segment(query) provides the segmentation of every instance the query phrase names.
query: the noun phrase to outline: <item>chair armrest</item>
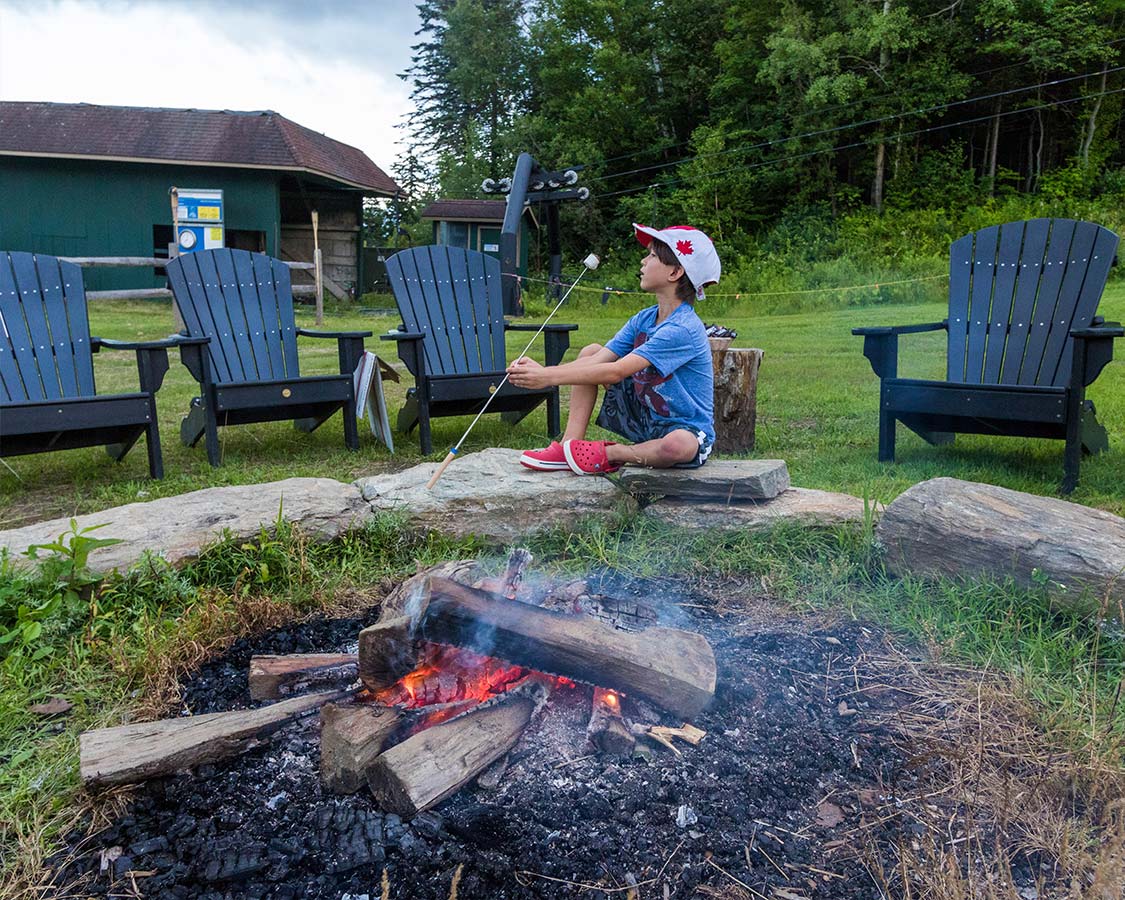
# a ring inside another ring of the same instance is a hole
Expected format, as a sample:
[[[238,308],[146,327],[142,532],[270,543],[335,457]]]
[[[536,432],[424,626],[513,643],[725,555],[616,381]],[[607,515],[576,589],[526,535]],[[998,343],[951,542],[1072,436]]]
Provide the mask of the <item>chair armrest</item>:
[[[92,352],[98,352],[102,349],[135,351],[140,388],[143,393],[155,394],[161,386],[169,366],[167,350],[182,346],[179,336],[174,335],[166,339],[156,341],[134,342],[119,341],[91,336],[90,340]]]
[[[414,377],[417,384],[422,384],[426,379],[425,356],[422,342],[427,335],[419,332],[394,331],[379,336],[382,341],[392,340],[396,342],[399,359],[403,362],[407,369]]]
[[[1107,322],[1097,326],[1074,329],[1069,332],[1074,341],[1071,378],[1072,388],[1079,380],[1083,388],[1093,383],[1104,368],[1113,359],[1113,339],[1125,337],[1125,330],[1120,323]]]
[[[577,330],[580,327],[576,324],[549,324],[543,327],[544,332],[568,332]],[[518,331],[538,331],[542,326],[534,324],[518,324],[505,321],[505,330]]]
[[[181,339],[176,336],[156,341],[134,342],[120,341],[91,336],[90,341],[92,352],[98,352],[102,349],[121,350],[133,350],[172,349],[181,345]],[[205,341],[210,339],[201,339]]]
[[[364,351],[363,342],[365,338],[372,336],[372,331],[359,331],[329,332],[313,331],[298,327],[296,331],[297,335],[328,339],[335,339],[338,343],[339,370],[341,375],[350,375],[355,369]]]
[[[1118,338],[1125,337],[1125,328],[1120,323],[1110,322],[1090,327],[1074,329],[1069,332],[1071,337],[1082,339],[1113,338]]]
[[[350,338],[362,338],[371,337],[374,332],[368,331],[328,332],[318,331],[313,331],[298,327],[296,331],[298,335],[319,338],[329,338],[333,339]]]
[[[203,351],[210,342],[211,338],[206,336],[196,337],[190,337],[186,335],[179,335],[172,338],[177,340],[181,363],[189,372],[195,381],[201,385],[209,383],[211,379],[209,354]]]
[[[945,320],[941,322],[918,324],[919,325],[861,327],[852,329],[852,334],[859,336],[885,336],[927,332],[947,329],[948,324]]]

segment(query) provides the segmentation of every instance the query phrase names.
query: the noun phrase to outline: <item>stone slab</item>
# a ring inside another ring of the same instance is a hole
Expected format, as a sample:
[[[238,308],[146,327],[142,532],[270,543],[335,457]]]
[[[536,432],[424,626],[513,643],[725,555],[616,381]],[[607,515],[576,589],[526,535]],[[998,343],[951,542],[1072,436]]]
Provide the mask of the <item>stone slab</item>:
[[[306,534],[320,540],[330,540],[368,520],[371,511],[355,486],[325,478],[293,478],[266,484],[209,488],[176,496],[140,502],[75,517],[79,529],[105,524],[91,536],[122,539],[122,543],[92,551],[88,566],[95,572],[123,571],[138,561],[146,550],[154,551],[176,566],[197,558],[202,548],[218,540],[226,529],[240,540],[256,538],[264,524],[269,529],[277,520],[279,512],[286,521],[299,523]],[[0,547],[6,547],[17,561],[29,546],[51,542],[70,529],[70,516],[0,532]]]
[[[768,528],[781,522],[791,522],[807,525],[829,526],[864,521],[864,501],[860,498],[845,494],[811,489],[789,488],[773,499],[759,502],[703,503],[680,499],[664,499],[647,506],[643,513],[665,523],[685,528],[727,530]]]
[[[439,463],[424,463],[403,471],[359,479],[355,484],[374,510],[401,510],[414,524],[459,537],[474,535],[502,542],[511,542],[554,525],[571,524],[580,517],[598,514],[608,515],[624,504],[637,504],[605,478],[577,476],[568,471],[546,472],[528,470],[519,464],[520,450],[492,448],[455,458],[432,490],[425,488]]]
[[[1020,585],[1033,588],[1038,582],[1033,574],[1038,569],[1049,581],[1048,589],[1059,604],[1071,607],[1088,587],[1087,605],[1098,606],[1105,597],[1111,599],[1114,612],[1125,599],[1125,520],[1108,512],[1053,498],[1040,496],[990,485],[943,477],[921,482],[899,495],[888,507],[876,529],[876,537],[884,550],[888,571],[899,574],[1010,578]]]
[[[771,500],[789,488],[790,482],[786,464],[783,460],[760,459],[744,460],[712,459],[699,469],[650,469],[635,467],[626,467],[620,471],[620,482],[630,494],[718,502],[753,500]]]

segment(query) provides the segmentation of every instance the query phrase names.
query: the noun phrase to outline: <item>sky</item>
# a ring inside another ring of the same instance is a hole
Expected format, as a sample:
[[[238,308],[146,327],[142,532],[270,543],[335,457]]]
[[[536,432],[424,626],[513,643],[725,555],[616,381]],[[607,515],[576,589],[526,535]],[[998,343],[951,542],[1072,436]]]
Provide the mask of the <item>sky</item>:
[[[409,83],[396,77],[408,67],[418,21],[414,0],[330,0],[318,4],[300,0],[201,0],[182,3],[148,0],[0,0],[0,99],[210,109],[273,110],[298,123],[362,150],[378,165],[389,173],[404,133],[397,126],[411,110]]]

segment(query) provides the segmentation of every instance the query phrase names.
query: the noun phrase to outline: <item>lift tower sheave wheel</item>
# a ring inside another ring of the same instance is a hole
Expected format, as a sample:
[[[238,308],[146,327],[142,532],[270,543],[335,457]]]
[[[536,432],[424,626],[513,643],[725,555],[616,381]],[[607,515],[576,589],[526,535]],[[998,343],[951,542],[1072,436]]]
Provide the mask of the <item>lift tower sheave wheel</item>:
[[[485,193],[507,193],[507,199],[499,246],[502,276],[503,305],[504,315],[519,316],[523,314],[519,276],[519,258],[518,235],[524,208],[528,202],[545,203],[550,259],[549,276],[558,291],[561,287],[561,238],[558,210],[558,203],[565,200],[586,200],[590,196],[588,188],[575,188],[582,166],[572,166],[558,171],[544,169],[527,152],[519,154],[512,178],[486,179],[481,186]]]

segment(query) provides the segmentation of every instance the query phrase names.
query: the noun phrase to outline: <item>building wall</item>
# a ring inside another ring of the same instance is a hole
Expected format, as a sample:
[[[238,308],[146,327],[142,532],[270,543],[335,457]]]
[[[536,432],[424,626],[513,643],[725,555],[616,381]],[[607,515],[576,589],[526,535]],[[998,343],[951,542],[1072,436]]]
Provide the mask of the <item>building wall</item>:
[[[354,291],[353,296],[358,296],[357,286],[359,278],[357,256],[360,239],[359,209],[355,197],[344,197],[333,199],[317,196],[315,200],[318,213],[318,227],[317,236],[322,256],[323,275],[345,290]],[[293,222],[286,219],[281,226],[281,258],[287,260],[314,261],[314,244],[311,220]],[[302,272],[293,272],[294,283],[312,283],[312,275]]]
[[[0,249],[38,252],[66,256],[153,256],[153,226],[171,226],[169,187],[215,188],[224,190],[224,224],[227,231],[264,232],[265,251],[275,256],[280,242],[278,173],[191,166],[75,160],[15,158],[0,156]],[[84,270],[84,280],[88,290],[164,287],[167,279],[148,268]]]
[[[441,245],[456,246],[485,253],[500,260],[499,244],[502,223],[487,222],[435,220],[433,224],[433,243]],[[524,277],[528,274],[529,232],[526,217],[521,221],[517,239],[517,272]],[[497,250],[487,250],[488,246],[495,246]]]

